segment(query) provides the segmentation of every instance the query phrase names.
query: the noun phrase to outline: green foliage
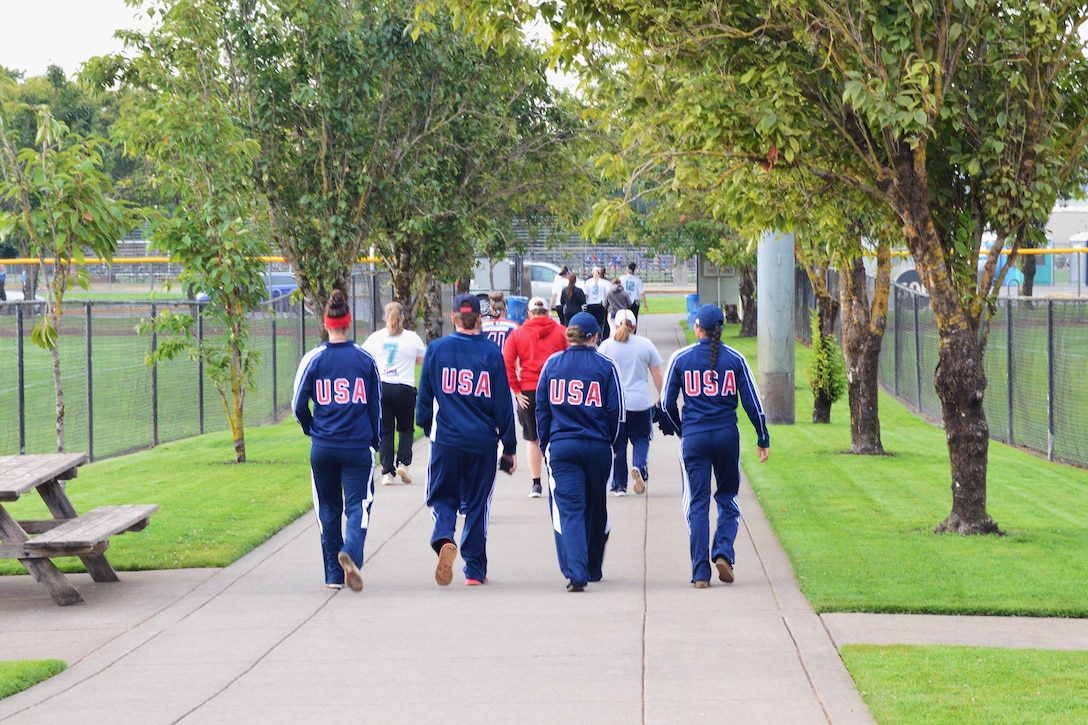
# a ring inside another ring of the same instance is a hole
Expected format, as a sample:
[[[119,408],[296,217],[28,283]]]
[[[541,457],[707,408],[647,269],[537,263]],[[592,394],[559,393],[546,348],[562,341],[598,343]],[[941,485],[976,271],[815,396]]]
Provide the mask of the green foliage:
[[[0,661],[0,699],[7,697],[22,691],[63,671],[67,668],[66,664],[60,660],[50,659],[48,660]]]
[[[266,297],[261,257],[271,252],[268,208],[255,183],[260,145],[249,136],[233,94],[231,71],[227,59],[213,52],[224,30],[211,4],[198,1],[171,3],[174,7],[150,33],[141,53],[128,59],[117,57],[98,59],[89,64],[85,75],[105,87],[121,76],[140,92],[141,105],[130,107],[114,128],[131,153],[143,159],[154,170],[156,184],[163,196],[174,201],[172,210],[154,216],[151,235],[156,244],[184,267],[178,280],[184,288],[208,294],[208,324],[222,332],[199,341],[193,333],[192,315],[166,312],[141,324],[140,331],[164,333],[172,336],[148,355],[150,365],[186,352],[203,358],[233,431],[237,461],[245,461],[244,402],[246,392],[252,390],[259,357],[251,348],[248,316]]]
[[[817,311],[813,310],[810,319],[810,327],[812,334],[811,352],[806,367],[809,384],[815,397],[821,396],[834,403],[841,399],[847,390],[844,355],[833,334],[825,335],[821,332],[820,318]]]
[[[0,241],[16,233],[28,257],[37,257],[48,295],[43,314],[32,331],[32,342],[52,352],[56,409],[57,449],[64,451],[64,395],[59,353],[59,325],[64,295],[75,283],[86,290],[90,277],[83,264],[87,253],[109,261],[117,247],[117,243],[135,223],[135,215],[130,206],[114,197],[111,179],[105,172],[100,152],[105,140],[70,134],[66,125],[55,118],[48,106],[30,107],[20,103],[6,103],[0,111],[0,199],[7,202],[7,208],[0,208]],[[33,147],[20,148],[16,137],[8,131],[13,117],[32,109],[39,123]]]

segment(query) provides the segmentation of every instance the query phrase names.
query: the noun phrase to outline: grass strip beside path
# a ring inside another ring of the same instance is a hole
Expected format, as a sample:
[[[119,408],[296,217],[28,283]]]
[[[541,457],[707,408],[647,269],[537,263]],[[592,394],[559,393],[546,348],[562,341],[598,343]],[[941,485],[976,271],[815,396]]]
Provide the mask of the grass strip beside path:
[[[929,725],[960,725],[974,723],[1088,723],[1088,652],[1022,650],[941,646],[893,646],[847,645],[840,653],[856,683],[859,691],[877,721],[881,723],[925,723]]]
[[[1088,617],[1088,599],[1084,596],[1088,565],[1088,471],[1051,462],[991,440],[989,449],[988,510],[1008,536],[937,535],[931,531],[951,510],[951,478],[944,430],[918,418],[890,396],[880,394],[881,433],[887,457],[850,456],[849,411],[845,400],[833,406],[831,425],[811,424],[812,397],[804,371],[808,350],[797,346],[796,425],[771,427],[771,460],[761,466],[755,462],[750,425],[742,418],[742,465],[794,567],[800,587],[818,613],[831,611]],[[755,368],[756,339],[738,339],[727,327],[725,342],[741,350]]]
[[[26,689],[63,671],[67,666],[63,661],[52,659],[47,660],[0,661],[0,699],[4,698]]]

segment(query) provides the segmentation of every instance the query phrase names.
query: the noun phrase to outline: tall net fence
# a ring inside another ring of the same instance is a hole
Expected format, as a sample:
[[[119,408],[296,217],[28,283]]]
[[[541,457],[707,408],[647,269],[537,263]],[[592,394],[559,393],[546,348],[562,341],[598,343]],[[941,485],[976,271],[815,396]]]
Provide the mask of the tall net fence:
[[[199,336],[208,341],[222,334],[203,313],[203,304],[189,301],[148,301],[74,301],[63,304],[58,347],[65,418],[65,450],[88,452],[92,459],[101,459],[209,432],[227,430],[229,425],[220,395],[203,364],[184,356],[150,366],[144,358],[160,342],[156,336],[137,334],[137,324],[165,310],[192,315]],[[0,455],[55,452],[57,445],[53,354],[33,343],[30,336],[42,306],[40,302],[0,302],[0,407],[5,421],[0,426]],[[260,357],[254,388],[245,394],[244,424],[251,427],[279,418],[288,412],[295,372],[302,355],[320,341],[320,324],[303,304],[281,298],[250,314],[251,347]],[[392,299],[388,275],[362,264],[353,274],[349,292],[354,308],[352,334],[356,340],[366,339],[380,319],[385,304]]]
[[[992,439],[1038,452],[1050,460],[1088,467],[1088,387],[1083,380],[1088,364],[1088,298],[1042,298],[1002,297],[997,301],[984,361],[988,383],[983,404]],[[889,302],[888,321],[881,349],[879,379],[883,388],[927,418],[942,421],[941,403],[935,391],[934,376],[938,360],[937,324],[926,294],[909,287],[894,284]],[[796,294],[796,332],[798,339],[810,345],[809,315],[814,306],[813,292],[805,273],[798,272]],[[837,276],[832,272],[829,282],[837,296]]]

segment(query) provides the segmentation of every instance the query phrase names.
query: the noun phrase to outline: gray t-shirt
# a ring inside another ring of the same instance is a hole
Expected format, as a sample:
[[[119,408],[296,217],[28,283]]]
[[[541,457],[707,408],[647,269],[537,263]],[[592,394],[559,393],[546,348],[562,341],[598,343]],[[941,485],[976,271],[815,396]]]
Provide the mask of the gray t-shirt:
[[[630,411],[642,411],[651,408],[655,401],[651,396],[648,375],[650,368],[662,365],[662,357],[652,342],[647,338],[632,334],[625,343],[610,338],[598,345],[598,352],[613,360],[618,370],[626,408]]]

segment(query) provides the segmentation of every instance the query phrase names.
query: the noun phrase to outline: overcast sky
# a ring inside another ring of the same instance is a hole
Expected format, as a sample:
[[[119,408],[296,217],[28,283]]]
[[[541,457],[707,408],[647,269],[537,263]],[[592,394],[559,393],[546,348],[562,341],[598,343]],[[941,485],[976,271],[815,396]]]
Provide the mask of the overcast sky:
[[[122,50],[121,42],[111,37],[117,28],[148,27],[146,19],[138,23],[135,10],[126,6],[124,0],[0,0],[0,65],[13,70],[23,71],[27,77],[43,75],[50,64],[59,65],[70,78],[89,57]]]

